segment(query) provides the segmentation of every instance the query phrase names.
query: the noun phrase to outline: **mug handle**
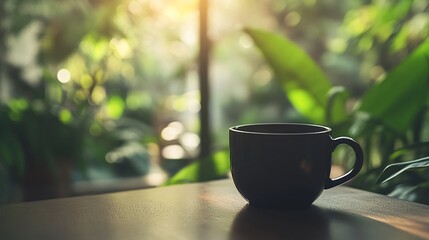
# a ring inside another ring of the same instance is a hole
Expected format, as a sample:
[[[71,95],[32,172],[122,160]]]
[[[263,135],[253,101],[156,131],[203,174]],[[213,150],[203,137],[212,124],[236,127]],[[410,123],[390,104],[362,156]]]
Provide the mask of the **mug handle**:
[[[331,179],[328,175],[327,181],[324,188],[327,189],[331,188],[344,183],[350,180],[357,175],[360,170],[361,170],[363,163],[363,152],[360,146],[357,142],[352,139],[348,137],[337,137],[339,138],[332,139],[333,143],[332,147],[332,151],[334,151],[336,147],[340,145],[341,144],[345,144],[351,147],[353,150],[355,154],[355,161],[354,165],[351,170],[346,173],[343,175],[334,179]]]

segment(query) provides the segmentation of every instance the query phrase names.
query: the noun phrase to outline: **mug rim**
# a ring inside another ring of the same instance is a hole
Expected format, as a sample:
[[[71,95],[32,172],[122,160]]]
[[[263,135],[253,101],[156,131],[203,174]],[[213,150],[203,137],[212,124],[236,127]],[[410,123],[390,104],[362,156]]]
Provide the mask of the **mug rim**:
[[[249,124],[243,124],[231,127],[228,129],[232,132],[247,134],[260,135],[281,135],[285,136],[302,135],[315,135],[328,133],[332,131],[332,129],[328,127],[320,125],[315,124],[297,123],[253,123]],[[298,132],[275,132],[261,131],[243,130],[239,128],[248,127],[269,126],[276,126],[274,125],[291,126],[304,126],[308,127],[319,128],[319,131],[312,131],[304,132],[306,131]]]

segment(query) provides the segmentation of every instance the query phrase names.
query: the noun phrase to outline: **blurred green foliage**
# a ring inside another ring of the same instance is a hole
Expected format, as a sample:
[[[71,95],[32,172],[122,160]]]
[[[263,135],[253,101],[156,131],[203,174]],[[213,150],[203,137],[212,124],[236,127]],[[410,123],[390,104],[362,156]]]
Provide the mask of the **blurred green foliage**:
[[[428,2],[424,0],[400,1],[367,1],[361,0],[341,1],[289,0],[237,1],[219,0],[210,4],[211,72],[212,102],[210,112],[213,119],[214,156],[194,162],[198,149],[198,124],[199,98],[197,71],[198,1],[150,0],[60,0],[5,0],[0,3],[0,202],[7,202],[11,186],[24,184],[29,167],[29,159],[35,159],[57,177],[61,175],[61,165],[70,164],[81,171],[73,176],[74,180],[98,178],[101,172],[94,174],[94,169],[109,172],[113,177],[143,176],[149,172],[152,159],[172,176],[168,184],[216,179],[227,176],[229,169],[227,130],[229,126],[253,122],[315,122],[333,126],[337,134],[349,134],[359,139],[365,150],[368,161],[362,174],[353,184],[362,188],[413,200],[413,192],[424,193],[427,176],[422,170],[406,171],[380,186],[374,183],[386,165],[426,157],[429,139],[426,112],[427,100],[422,90],[428,88],[423,76],[427,76],[426,39],[429,32]],[[173,148],[178,159],[165,157],[164,150]],[[387,173],[402,171],[404,165],[400,165]],[[245,32],[241,31],[241,26],[252,26]],[[254,45],[262,50],[264,60]],[[181,170],[173,166],[182,166],[191,164]]]
[[[61,194],[72,195],[70,187],[75,173],[71,170],[80,169],[79,178],[89,178],[89,168],[95,166],[100,169],[105,169],[113,176],[130,176],[147,174],[150,162],[146,145],[157,140],[155,131],[151,124],[155,107],[151,102],[148,92],[136,79],[144,76],[136,76],[138,62],[131,58],[132,53],[130,47],[132,36],[127,36],[121,24],[132,24],[124,10],[118,9],[121,1],[26,1],[3,1],[0,5],[1,36],[0,77],[1,100],[0,105],[0,156],[1,174],[13,185],[23,188],[23,200],[57,197]],[[37,188],[46,188],[53,184],[54,191],[46,195],[42,190],[37,194]],[[1,201],[7,201],[8,192],[2,188],[1,193],[4,197]],[[71,165],[69,172],[63,172],[64,165]],[[26,191],[31,188],[35,189],[31,194]],[[43,180],[44,175],[53,175]]]

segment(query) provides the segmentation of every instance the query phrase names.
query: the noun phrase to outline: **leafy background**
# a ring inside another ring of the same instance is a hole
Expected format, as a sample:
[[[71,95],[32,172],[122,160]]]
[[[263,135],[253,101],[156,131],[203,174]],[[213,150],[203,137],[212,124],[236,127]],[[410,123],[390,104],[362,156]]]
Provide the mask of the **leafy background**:
[[[200,141],[198,67],[198,1],[78,0],[52,1],[4,0],[0,5],[0,203],[6,203],[78,195],[224,178],[229,170],[227,130],[229,126],[253,122],[309,122],[329,125],[335,130],[334,135],[348,135],[357,139],[365,151],[365,167],[352,186],[418,202],[428,203],[428,174],[426,169],[428,152],[427,100],[428,60],[429,4],[425,0],[323,1],[309,0],[211,1],[209,5],[209,37],[211,41],[210,78],[212,133],[212,155],[200,159],[198,152]],[[348,149],[339,149],[334,156],[335,169],[340,173],[350,167],[352,160]]]

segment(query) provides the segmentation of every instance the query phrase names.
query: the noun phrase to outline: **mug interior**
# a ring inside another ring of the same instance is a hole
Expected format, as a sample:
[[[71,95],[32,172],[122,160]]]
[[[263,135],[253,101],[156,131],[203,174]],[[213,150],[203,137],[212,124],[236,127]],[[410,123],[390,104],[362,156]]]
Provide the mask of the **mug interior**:
[[[242,125],[229,128],[232,131],[244,133],[255,134],[285,135],[320,134],[329,132],[332,130],[329,128],[324,126],[308,124],[290,123],[265,123],[261,124],[252,124]]]

